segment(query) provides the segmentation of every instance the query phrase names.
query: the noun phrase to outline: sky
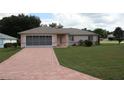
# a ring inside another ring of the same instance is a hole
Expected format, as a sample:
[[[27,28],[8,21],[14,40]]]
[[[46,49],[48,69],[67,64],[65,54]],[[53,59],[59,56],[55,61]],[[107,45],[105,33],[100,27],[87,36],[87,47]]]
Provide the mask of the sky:
[[[38,16],[41,20],[43,25],[44,24],[49,24],[53,22],[58,24],[60,23],[66,28],[80,28],[78,29],[86,28],[92,30],[94,30],[96,28],[101,28],[105,29],[109,31],[114,31],[115,27],[119,27],[118,26],[122,27],[123,30],[124,28],[124,14],[122,13],[26,13],[29,15],[33,15]],[[4,17],[9,16],[13,14],[14,15],[18,15],[18,13],[0,13],[0,19],[2,19]]]

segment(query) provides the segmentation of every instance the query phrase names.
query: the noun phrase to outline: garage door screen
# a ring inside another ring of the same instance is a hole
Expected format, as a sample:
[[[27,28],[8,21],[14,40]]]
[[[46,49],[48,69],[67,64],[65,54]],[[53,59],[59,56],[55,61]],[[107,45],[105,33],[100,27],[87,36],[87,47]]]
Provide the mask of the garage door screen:
[[[30,46],[31,45],[52,45],[52,36],[26,36],[26,45]]]

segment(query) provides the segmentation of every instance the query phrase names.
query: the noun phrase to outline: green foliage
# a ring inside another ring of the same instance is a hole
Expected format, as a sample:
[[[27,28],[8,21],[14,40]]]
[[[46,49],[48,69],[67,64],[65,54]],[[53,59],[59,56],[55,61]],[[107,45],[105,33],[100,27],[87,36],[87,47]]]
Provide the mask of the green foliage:
[[[60,24],[56,27],[59,28],[63,28],[63,25]]]
[[[71,46],[77,46],[77,44],[75,43]]]
[[[18,37],[19,36],[18,33],[22,31],[37,27],[39,27],[41,22],[39,18],[34,16],[30,16],[22,14],[17,15],[19,16],[15,16],[13,15],[9,17],[4,17],[4,18],[0,20],[0,32],[14,37]]]
[[[5,43],[4,46],[4,48],[12,47],[12,43]]]
[[[78,44],[79,46],[83,46],[84,43],[83,40],[79,40]]]
[[[14,54],[20,50],[20,48],[0,48],[0,63],[7,59]]]
[[[105,30],[100,28],[98,28],[93,31],[100,36],[102,38],[106,38],[108,34],[108,31]]]
[[[16,48],[18,45],[18,43],[13,43],[12,45]]]
[[[59,24],[58,26],[57,23],[53,23],[48,25],[50,26],[48,27],[56,28],[60,28],[58,29],[63,28],[63,25]]]
[[[86,40],[84,42],[85,46],[89,47],[93,45],[92,41]]]
[[[54,28],[57,27],[57,24],[55,23],[51,23],[53,24],[49,24],[49,28],[50,27]]]
[[[60,64],[64,66],[78,71],[84,73],[94,76],[101,79],[111,79],[118,80],[116,79],[124,80],[124,44],[119,45],[115,44],[103,44],[99,46],[89,47],[76,47],[60,48],[56,48],[54,49],[57,57],[60,63]]]
[[[108,40],[113,41],[111,40],[115,40],[115,38],[113,37],[108,37]]]
[[[15,47],[15,48],[19,45],[16,43],[5,43],[4,46],[4,48],[8,48]]]
[[[123,36],[124,38],[123,33],[124,33],[121,27],[116,27],[116,28],[113,33],[113,34],[115,37],[115,38],[119,43],[120,44],[123,40],[124,39]]]

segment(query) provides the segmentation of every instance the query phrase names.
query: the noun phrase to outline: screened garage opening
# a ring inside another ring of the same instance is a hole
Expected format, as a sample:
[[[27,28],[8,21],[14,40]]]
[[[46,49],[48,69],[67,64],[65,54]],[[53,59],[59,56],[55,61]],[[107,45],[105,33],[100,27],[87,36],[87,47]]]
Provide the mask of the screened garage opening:
[[[26,36],[26,45],[29,46],[35,46],[48,45],[52,45],[52,36]]]

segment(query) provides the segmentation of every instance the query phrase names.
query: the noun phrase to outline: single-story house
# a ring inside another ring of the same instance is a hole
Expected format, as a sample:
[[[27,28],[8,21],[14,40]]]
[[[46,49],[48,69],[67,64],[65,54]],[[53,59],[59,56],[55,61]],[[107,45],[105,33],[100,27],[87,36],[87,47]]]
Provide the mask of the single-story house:
[[[17,38],[11,37],[13,36],[6,35],[2,33],[0,33],[0,48],[4,48],[4,44],[7,43],[17,43]]]
[[[44,46],[57,47],[66,47],[70,45],[77,44],[75,43],[79,42],[79,40],[90,40],[95,44],[97,41],[98,43],[98,35],[92,32],[84,30],[82,30],[74,28],[54,28],[46,26],[41,26],[43,27],[40,27],[32,29],[18,33],[21,35],[21,46],[22,48],[27,47],[40,47]]]

